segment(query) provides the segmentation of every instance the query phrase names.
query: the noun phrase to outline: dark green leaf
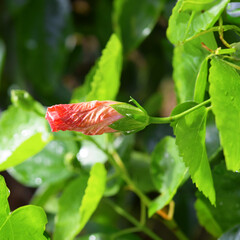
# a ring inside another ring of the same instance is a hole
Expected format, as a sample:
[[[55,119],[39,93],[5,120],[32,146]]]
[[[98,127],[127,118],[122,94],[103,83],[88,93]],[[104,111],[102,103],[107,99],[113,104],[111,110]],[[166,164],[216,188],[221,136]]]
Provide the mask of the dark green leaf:
[[[194,182],[199,190],[202,191],[205,196],[208,197],[211,203],[215,205],[215,192],[213,184],[211,171],[207,155],[205,144],[206,122],[207,115],[207,111],[205,107],[202,107],[184,116],[178,120],[173,124],[174,130],[176,137],[176,144],[178,145],[180,154],[182,156],[186,166],[189,167],[189,172],[193,182]]]
[[[5,46],[3,42],[2,41],[1,39],[0,41],[0,87],[1,85],[1,77],[4,64],[5,58]]]
[[[213,169],[213,178],[216,191],[216,207],[212,206],[206,198],[202,194],[198,194],[198,198],[196,204],[197,215],[201,224],[212,234],[217,237],[218,237],[224,232],[228,230],[240,222],[240,192],[239,188],[240,182],[240,173],[237,172],[235,173],[227,171],[224,163],[223,161]]]
[[[50,183],[60,181],[67,178],[73,174],[72,172],[67,169],[66,165],[66,161],[68,161],[76,156],[78,148],[75,142],[67,139],[68,140],[55,140],[50,142],[42,151],[30,158],[26,161],[13,168],[9,169],[9,173],[21,183],[30,186],[35,187],[45,183]],[[72,134],[62,133],[59,132],[54,136],[59,137],[67,138]]]
[[[114,4],[113,23],[115,31],[123,42],[124,52],[128,52],[138,46],[151,32],[156,22],[163,7],[165,1],[161,0],[153,0],[149,1],[141,0],[136,1],[124,0],[115,0]]]
[[[187,172],[187,168],[186,168],[182,159],[179,155],[178,149],[175,143],[175,139],[171,137],[166,137],[158,143],[155,148],[152,154],[151,163],[151,174],[154,184],[157,189],[161,194],[160,196],[152,201],[149,207],[149,216],[151,216],[157,211],[161,209],[168,204],[175,194],[184,177]]]
[[[198,74],[201,69],[201,64],[210,53],[205,49],[201,47],[201,41],[211,49],[216,49],[217,47],[215,39],[213,33],[207,33],[197,38],[178,46],[174,48],[173,66],[174,70],[173,73],[173,77],[175,82],[175,86],[177,94],[178,100],[180,103],[185,101],[194,99],[194,90],[195,84]],[[205,77],[200,75],[202,79],[198,79],[198,84],[203,83],[202,77]],[[198,90],[202,90],[202,86],[197,86]]]
[[[219,0],[211,7],[205,11],[181,11],[182,6],[185,1],[183,0],[179,0],[174,8],[171,16],[169,20],[169,25],[167,30],[167,34],[168,38],[173,44],[177,44],[192,37],[203,30],[208,29],[213,26],[227,5],[230,0]]]
[[[39,1],[29,1],[19,13],[15,19],[15,23],[17,42],[17,48],[22,69],[27,79],[31,79],[31,83],[43,97],[43,101],[51,99],[54,93],[59,96],[63,89],[63,84],[59,81],[63,72],[69,50],[67,48],[66,39],[72,30],[70,14],[71,10],[70,3],[67,1],[55,0],[51,1],[45,0]]]
[[[42,117],[32,111],[25,110],[25,109],[13,106],[10,106],[2,115],[0,121],[0,143],[1,147],[0,152],[0,170],[4,170],[10,167],[12,167],[22,162],[42,150],[49,141],[51,137],[49,133],[46,120]]]
[[[30,205],[21,207],[10,213],[9,206],[7,200],[9,195],[9,191],[6,186],[4,179],[1,175],[0,178],[0,193],[1,191],[0,200],[0,236],[10,240],[18,239],[19,240],[24,240],[28,239],[35,240],[45,240],[47,239],[44,235],[45,226],[47,222],[46,216],[42,208],[35,206]]]
[[[106,171],[104,167],[101,163],[96,163],[92,168],[90,173],[90,177],[83,175],[72,181],[67,187],[64,191],[59,201],[59,211],[56,220],[56,227],[54,237],[53,239],[60,240],[72,240],[83,228],[95,210],[104,192],[106,179]]]
[[[213,58],[211,62],[210,74],[209,79],[210,83],[210,87],[209,92],[210,92],[213,111],[214,115],[215,115],[217,128],[219,129],[221,144],[223,146],[226,164],[228,169],[234,171],[238,171],[240,168],[240,150],[240,130],[237,126],[239,125],[240,119],[240,77],[237,71],[225,62],[217,58]]]
[[[114,33],[110,38],[104,50],[103,50],[101,58],[98,60],[87,76],[86,80],[83,86],[81,86],[74,91],[73,96],[71,102],[75,102],[96,100],[114,100],[118,92],[120,84],[120,78],[122,66],[122,48],[121,43],[118,38]]]
[[[145,154],[137,152],[133,152],[131,155],[131,157],[128,169],[131,177],[132,179],[139,188],[144,192],[148,192],[156,190],[151,177],[150,168],[150,162],[151,160],[149,156]]]

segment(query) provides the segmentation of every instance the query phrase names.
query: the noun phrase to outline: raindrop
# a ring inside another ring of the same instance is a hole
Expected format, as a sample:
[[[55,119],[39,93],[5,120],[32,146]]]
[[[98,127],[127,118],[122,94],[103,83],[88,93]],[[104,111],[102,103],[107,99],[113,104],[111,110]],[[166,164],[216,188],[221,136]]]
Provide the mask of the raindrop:
[[[39,185],[42,183],[42,179],[40,178],[36,178],[35,181],[36,184]]]
[[[97,239],[94,235],[90,235],[92,236],[89,236],[89,240],[96,240]]]
[[[143,33],[144,36],[150,35],[149,34],[151,31],[151,29],[147,27],[147,28],[144,29],[142,33]]]
[[[225,93],[226,97],[228,94],[228,92],[226,90]]]
[[[231,99],[232,102],[234,99],[234,97],[232,95],[230,99]]]

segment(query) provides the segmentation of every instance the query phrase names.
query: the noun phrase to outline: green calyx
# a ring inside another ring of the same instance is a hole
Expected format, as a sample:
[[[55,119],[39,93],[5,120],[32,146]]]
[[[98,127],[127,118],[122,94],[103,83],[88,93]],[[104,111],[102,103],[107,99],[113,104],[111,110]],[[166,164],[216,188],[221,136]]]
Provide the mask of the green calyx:
[[[149,117],[146,111],[133,99],[130,99],[138,106],[136,107],[135,107],[129,104],[125,103],[114,104],[110,106],[113,108],[119,113],[124,116],[124,117],[118,120],[109,126],[110,127],[125,134],[130,134],[139,131],[143,129],[148,125],[149,125]]]

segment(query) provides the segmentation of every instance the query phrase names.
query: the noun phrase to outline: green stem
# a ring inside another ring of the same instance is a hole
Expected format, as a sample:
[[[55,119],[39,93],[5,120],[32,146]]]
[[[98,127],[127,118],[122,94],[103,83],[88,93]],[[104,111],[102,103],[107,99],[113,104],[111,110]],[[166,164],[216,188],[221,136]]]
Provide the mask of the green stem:
[[[205,101],[185,111],[179,114],[172,116],[163,118],[155,117],[150,117],[149,119],[149,123],[151,124],[155,124],[170,123],[177,120],[182,117],[201,107],[210,103],[212,101],[209,99]]]
[[[113,240],[116,238],[121,236],[124,235],[136,232],[140,232],[141,230],[137,227],[134,227],[130,228],[124,229],[116,233],[111,235],[110,239]]]
[[[192,40],[196,38],[209,32],[214,32],[214,31],[218,32],[220,30],[220,26],[215,26],[217,27],[213,27],[207,30],[201,32],[186,40],[185,42],[191,41]],[[224,31],[233,30],[239,33],[240,33],[240,28],[234,25],[222,25],[221,27],[223,32]]]
[[[153,232],[148,228],[144,226],[143,227],[139,221],[138,221],[122,208],[113,202],[107,199],[105,199],[109,206],[111,206],[114,210],[116,212],[120,215],[125,218],[134,225],[141,231],[143,232],[150,237],[155,240],[163,240],[159,237]]]

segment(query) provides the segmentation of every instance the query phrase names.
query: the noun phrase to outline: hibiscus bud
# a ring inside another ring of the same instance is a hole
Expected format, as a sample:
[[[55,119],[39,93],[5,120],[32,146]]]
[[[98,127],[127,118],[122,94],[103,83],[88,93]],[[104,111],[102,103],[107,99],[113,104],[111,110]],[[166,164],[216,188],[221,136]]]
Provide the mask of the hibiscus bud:
[[[66,130],[82,132],[86,135],[98,135],[106,133],[121,131],[128,133],[137,131],[143,129],[148,123],[148,115],[140,109],[129,104],[112,101],[89,101],[91,102],[86,102],[71,104],[62,104],[53,106],[48,108],[45,118],[47,119],[53,132],[61,130],[64,131]]]

